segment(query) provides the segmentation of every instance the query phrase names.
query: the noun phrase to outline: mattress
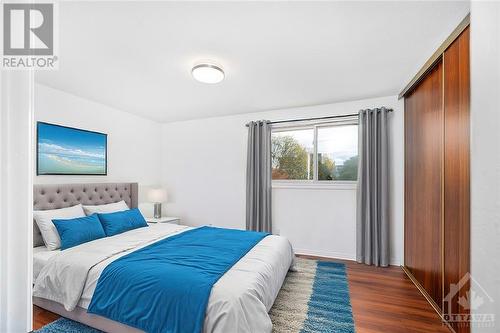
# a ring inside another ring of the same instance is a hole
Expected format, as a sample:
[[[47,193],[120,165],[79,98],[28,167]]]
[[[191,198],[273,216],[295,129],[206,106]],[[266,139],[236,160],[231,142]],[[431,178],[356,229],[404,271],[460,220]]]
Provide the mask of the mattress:
[[[51,258],[60,252],[60,250],[55,250],[51,251],[49,250],[44,246],[41,246],[33,248],[33,281],[35,281],[43,267],[47,264],[50,259]]]

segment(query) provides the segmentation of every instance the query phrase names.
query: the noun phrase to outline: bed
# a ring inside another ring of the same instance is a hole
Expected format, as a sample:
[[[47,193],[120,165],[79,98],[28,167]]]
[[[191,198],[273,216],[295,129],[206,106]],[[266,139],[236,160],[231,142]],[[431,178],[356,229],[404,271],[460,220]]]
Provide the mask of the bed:
[[[194,228],[180,225],[166,224],[157,224],[79,245],[71,249],[48,251],[44,246],[39,230],[34,224],[34,304],[40,307],[106,332],[140,333],[141,330],[104,317],[88,313],[87,309],[92,300],[100,276],[107,267],[121,258],[169,238],[192,233]],[[282,236],[269,235],[259,241],[225,273],[217,281],[212,287],[204,315],[203,332],[271,332],[272,324],[268,314],[280,289],[286,275],[294,260],[293,250],[288,240]],[[107,184],[37,185],[34,188],[34,210],[55,209],[69,207],[79,203],[86,205],[100,205],[124,200],[131,209],[137,207],[138,187],[136,183],[115,183]],[[154,318],[160,322],[163,318]]]

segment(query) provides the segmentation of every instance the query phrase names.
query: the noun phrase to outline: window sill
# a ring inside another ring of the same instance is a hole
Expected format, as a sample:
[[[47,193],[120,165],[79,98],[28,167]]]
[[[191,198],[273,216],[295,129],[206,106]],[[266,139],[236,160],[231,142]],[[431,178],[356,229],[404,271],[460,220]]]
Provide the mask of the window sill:
[[[357,190],[357,182],[324,182],[326,183],[319,182],[315,182],[303,181],[305,182],[297,181],[272,181],[272,189],[304,189],[327,190]]]

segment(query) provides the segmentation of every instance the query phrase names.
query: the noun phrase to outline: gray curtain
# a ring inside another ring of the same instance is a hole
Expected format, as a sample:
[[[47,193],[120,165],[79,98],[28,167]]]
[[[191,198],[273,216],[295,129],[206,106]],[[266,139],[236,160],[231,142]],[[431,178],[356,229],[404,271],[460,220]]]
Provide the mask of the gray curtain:
[[[389,227],[388,204],[388,139],[387,118],[390,110],[383,108],[360,110],[359,115],[359,147],[357,205],[357,262],[378,266],[389,266]]]
[[[271,209],[271,126],[269,121],[257,121],[248,123],[248,140],[247,163],[246,188],[246,226],[247,230],[267,232],[272,232]]]

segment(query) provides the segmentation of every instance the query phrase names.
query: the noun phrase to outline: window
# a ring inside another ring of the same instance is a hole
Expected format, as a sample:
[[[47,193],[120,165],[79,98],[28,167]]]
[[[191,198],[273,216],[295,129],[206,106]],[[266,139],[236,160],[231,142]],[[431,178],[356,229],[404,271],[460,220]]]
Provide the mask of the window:
[[[317,147],[318,169],[318,180],[330,180],[353,181],[357,181],[358,151],[358,125],[342,125],[344,126],[317,127]]]
[[[313,172],[314,166],[314,129],[304,129],[300,130],[290,130],[272,133],[272,179],[278,179],[309,180],[314,180]]]
[[[272,138],[272,179],[278,181],[286,180],[315,182],[350,181],[357,181],[358,151],[358,131],[357,120],[348,122],[321,124],[290,128],[279,128],[273,129]]]

